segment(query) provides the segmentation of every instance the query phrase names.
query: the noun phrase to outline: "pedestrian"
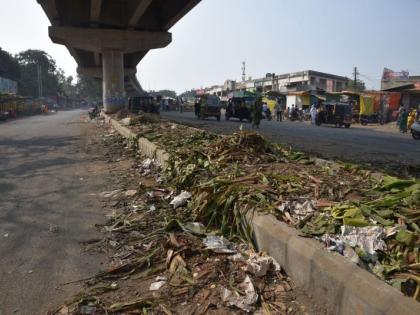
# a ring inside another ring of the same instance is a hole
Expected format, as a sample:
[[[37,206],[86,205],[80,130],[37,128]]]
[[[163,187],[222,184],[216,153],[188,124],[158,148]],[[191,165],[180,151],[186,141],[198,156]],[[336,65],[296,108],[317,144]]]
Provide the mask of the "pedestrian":
[[[284,116],[285,120],[289,119],[290,107],[287,107],[285,111]]]
[[[262,114],[263,106],[262,97],[259,97],[253,105],[252,110],[252,128],[256,128],[259,129],[259,126],[262,118]]]
[[[411,130],[411,127],[416,119],[417,111],[414,109],[412,109],[408,115],[407,126],[408,130]]]
[[[401,115],[404,109],[404,107],[405,106],[401,105],[398,111],[398,116],[396,122],[396,124],[399,128],[400,124],[400,121]]]
[[[280,100],[278,98],[276,101],[276,114],[277,120],[278,122],[282,122],[282,105]]]
[[[311,116],[311,123],[312,125],[316,125],[317,117],[318,113],[315,103],[314,103],[311,108],[310,112]]]
[[[403,109],[400,115],[399,120],[399,126],[400,132],[405,133],[407,132],[407,127],[408,115],[407,110],[403,108]]]

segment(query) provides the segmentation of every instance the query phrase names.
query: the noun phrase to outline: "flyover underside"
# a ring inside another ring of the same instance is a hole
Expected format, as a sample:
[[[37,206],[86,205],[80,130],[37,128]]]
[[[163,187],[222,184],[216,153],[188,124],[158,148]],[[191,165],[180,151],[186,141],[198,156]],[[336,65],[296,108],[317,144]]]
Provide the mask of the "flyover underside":
[[[199,0],[57,0],[37,0],[47,15],[51,23],[49,34],[54,43],[65,45],[78,64],[79,71],[91,76],[102,79],[104,90],[103,95],[106,112],[113,112],[124,106],[127,95],[135,95],[143,91],[136,77],[136,67],[149,50],[166,47],[172,40],[171,34],[167,31],[195,6],[201,1]]]

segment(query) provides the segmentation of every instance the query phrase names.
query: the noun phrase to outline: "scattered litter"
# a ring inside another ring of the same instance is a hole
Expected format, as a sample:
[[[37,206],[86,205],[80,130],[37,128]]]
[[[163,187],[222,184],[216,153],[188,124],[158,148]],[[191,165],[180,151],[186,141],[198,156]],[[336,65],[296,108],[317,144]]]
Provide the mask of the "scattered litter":
[[[7,234],[6,232],[3,236],[4,238],[8,238],[9,236],[8,232]]]
[[[271,257],[267,256],[261,256],[257,254],[252,254],[250,258],[247,261],[247,265],[245,269],[248,272],[252,274],[257,277],[262,277],[266,275],[271,266],[273,266],[273,260]]]
[[[384,241],[385,233],[383,228],[378,226],[366,227],[361,228],[350,226],[341,226],[341,239],[347,244],[352,247],[359,247],[366,253],[371,255],[375,255],[377,250],[383,251],[386,250],[386,245]]]
[[[206,233],[206,228],[202,223],[196,222],[189,222],[187,223],[182,225],[182,229],[187,232],[189,232],[198,235],[205,235]]]
[[[132,122],[131,118],[129,117],[125,117],[127,118],[123,118],[121,121],[124,126],[130,126]]]
[[[153,160],[149,158],[147,158],[143,161],[142,165],[142,168],[146,169],[150,169],[153,164]]]
[[[185,206],[190,198],[192,197],[192,194],[190,192],[184,191],[183,191],[170,202],[170,206],[171,204],[175,210],[176,209],[182,206]]]
[[[167,282],[167,278],[165,277],[160,277],[160,276],[156,278],[156,282],[152,283],[150,286],[150,291],[157,291],[164,286]]]
[[[210,235],[205,238],[203,242],[206,247],[206,249],[210,249],[216,253],[230,254],[234,254],[238,251],[234,248],[234,244],[225,239],[222,235],[222,237],[211,235]]]
[[[222,295],[222,300],[229,306],[235,306],[247,312],[251,312],[255,310],[254,304],[257,302],[259,297],[255,290],[254,286],[249,276],[246,276],[245,280],[240,284],[238,288],[245,294],[244,296],[240,295],[237,291],[233,292],[227,288],[223,288]]]
[[[287,201],[281,204],[277,209],[283,213],[287,212],[297,221],[299,221],[303,219],[316,211],[312,201],[308,199],[304,200]]]

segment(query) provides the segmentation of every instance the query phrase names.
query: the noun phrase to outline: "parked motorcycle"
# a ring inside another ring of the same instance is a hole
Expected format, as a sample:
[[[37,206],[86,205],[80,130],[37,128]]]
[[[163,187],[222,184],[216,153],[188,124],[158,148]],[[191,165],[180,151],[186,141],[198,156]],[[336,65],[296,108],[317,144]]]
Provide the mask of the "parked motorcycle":
[[[369,115],[360,115],[359,120],[361,124],[361,125],[365,126],[369,124],[370,123],[378,123],[382,125],[386,122],[385,121],[381,113],[374,113],[374,114],[367,116]]]
[[[416,121],[411,127],[411,132],[413,139],[418,140],[420,140],[420,122],[418,121]]]

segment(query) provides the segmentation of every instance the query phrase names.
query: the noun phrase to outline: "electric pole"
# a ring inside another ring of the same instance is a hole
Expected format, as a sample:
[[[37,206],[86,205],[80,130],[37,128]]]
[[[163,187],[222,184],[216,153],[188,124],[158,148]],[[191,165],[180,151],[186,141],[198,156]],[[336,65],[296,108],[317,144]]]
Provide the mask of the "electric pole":
[[[354,71],[353,73],[354,77],[354,81],[353,85],[354,84],[353,88],[356,93],[357,89],[357,77],[359,74],[357,67],[354,67]]]
[[[246,63],[244,62],[242,62],[242,80],[243,82],[246,81]]]

